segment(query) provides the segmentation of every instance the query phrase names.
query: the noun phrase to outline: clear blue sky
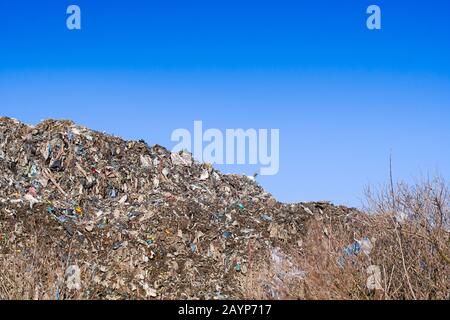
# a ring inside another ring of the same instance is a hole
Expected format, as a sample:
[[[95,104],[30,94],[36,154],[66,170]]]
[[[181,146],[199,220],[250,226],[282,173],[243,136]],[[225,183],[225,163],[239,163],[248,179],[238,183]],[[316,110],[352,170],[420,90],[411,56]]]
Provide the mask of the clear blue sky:
[[[281,136],[280,172],[277,176],[260,177],[260,183],[282,201],[330,200],[337,203],[359,206],[365,185],[386,182],[389,173],[388,158],[392,150],[395,178],[409,180],[438,172],[446,178],[450,178],[450,1],[409,1],[354,0],[326,1],[253,1],[217,0],[153,1],[20,0],[0,2],[0,114],[14,117],[31,124],[45,118],[68,118],[92,128],[116,134],[128,139],[141,139],[171,147],[170,135],[175,128],[192,128],[194,120],[203,120],[206,128],[279,128]],[[376,3],[382,8],[382,31],[369,31],[366,27],[366,7]],[[82,31],[69,31],[66,27],[66,7],[71,4],[80,5],[82,12]],[[253,173],[254,167],[220,166],[224,172]]]

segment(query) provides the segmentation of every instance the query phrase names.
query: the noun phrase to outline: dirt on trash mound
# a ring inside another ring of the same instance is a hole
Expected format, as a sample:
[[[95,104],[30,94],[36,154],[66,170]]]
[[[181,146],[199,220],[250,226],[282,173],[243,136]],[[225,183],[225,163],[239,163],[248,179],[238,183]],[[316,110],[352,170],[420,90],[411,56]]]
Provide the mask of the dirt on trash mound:
[[[0,118],[0,266],[2,270],[0,277],[0,298],[39,299],[200,299],[286,298],[290,287],[303,288],[301,282],[308,275],[292,259],[302,252],[309,225],[327,217],[347,217],[357,211],[327,203],[281,204],[249,177],[222,174],[210,165],[196,162],[188,152],[173,153],[158,145],[150,147],[143,141],[125,141],[120,138],[93,131],[69,121],[46,120],[34,127],[9,118]]]

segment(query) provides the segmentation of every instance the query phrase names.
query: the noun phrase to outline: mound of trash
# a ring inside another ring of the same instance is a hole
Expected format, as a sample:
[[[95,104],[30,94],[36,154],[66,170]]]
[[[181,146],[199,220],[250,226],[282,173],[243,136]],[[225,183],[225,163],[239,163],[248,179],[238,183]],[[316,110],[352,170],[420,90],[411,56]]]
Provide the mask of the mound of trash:
[[[9,118],[0,118],[0,265],[3,273],[0,277],[3,295],[25,299],[237,299],[250,297],[249,292],[260,290],[266,298],[283,298],[281,289],[307,277],[307,273],[290,260],[294,254],[302,250],[310,223],[328,215],[345,216],[355,211],[344,207],[336,207],[328,203],[288,204],[279,203],[250,177],[221,174],[209,164],[196,162],[188,152],[173,153],[158,145],[149,147],[144,141],[128,141],[88,129],[68,121],[47,120],[33,127]],[[255,282],[255,272],[268,264],[267,275]]]

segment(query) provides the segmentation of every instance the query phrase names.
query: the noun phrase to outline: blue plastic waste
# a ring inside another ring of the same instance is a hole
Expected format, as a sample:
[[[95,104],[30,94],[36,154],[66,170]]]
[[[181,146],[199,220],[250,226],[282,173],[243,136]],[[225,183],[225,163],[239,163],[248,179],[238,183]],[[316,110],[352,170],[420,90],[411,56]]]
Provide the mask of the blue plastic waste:
[[[228,231],[225,231],[223,234],[224,238],[226,238],[227,239],[232,237],[232,233]]]

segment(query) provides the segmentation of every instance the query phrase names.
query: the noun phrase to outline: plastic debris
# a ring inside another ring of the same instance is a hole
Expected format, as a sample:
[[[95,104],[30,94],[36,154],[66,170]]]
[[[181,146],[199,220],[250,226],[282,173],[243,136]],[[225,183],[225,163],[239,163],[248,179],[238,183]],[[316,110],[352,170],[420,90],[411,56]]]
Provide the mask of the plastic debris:
[[[358,255],[361,251],[361,247],[359,243],[357,242],[353,243],[355,244],[350,245],[343,250],[345,256],[349,256],[349,257],[353,255]]]
[[[397,212],[395,216],[395,220],[400,224],[404,224],[407,220],[408,219],[408,215],[404,212]]]
[[[353,244],[348,246],[343,249],[343,256],[338,257],[336,261],[337,265],[341,268],[344,268],[346,264],[346,258],[357,256],[362,252],[363,253],[368,257],[369,257],[374,247],[373,242],[368,238],[366,237],[361,240],[356,240]]]
[[[268,222],[272,222],[273,220],[273,218],[265,214],[263,214],[262,216],[261,214],[261,219],[264,221]]]
[[[151,245],[155,243],[156,239],[153,237],[148,237],[148,238],[145,242],[149,245]]]
[[[63,169],[63,167],[62,160],[55,160],[55,162],[54,160],[50,166],[50,169],[53,171],[62,171]]]
[[[157,291],[153,288],[151,288],[148,284],[144,283],[143,285],[142,283],[142,286],[145,291],[147,297],[155,298],[159,295],[157,295]]]
[[[66,279],[66,285],[69,290],[81,290],[81,273],[80,268],[76,265],[72,265],[67,268],[65,273]]]
[[[374,247],[374,246],[371,240],[366,237],[362,240],[358,241],[359,245],[361,249],[361,250],[365,255],[370,256],[371,253]]]
[[[193,162],[191,153],[185,152],[184,151],[180,153],[172,153],[171,156],[171,160],[173,165],[176,166],[192,166]]]
[[[209,177],[209,172],[206,170],[204,170],[201,175],[200,178],[200,180],[207,180]]]
[[[370,290],[381,290],[383,289],[381,277],[382,273],[381,274],[381,270],[380,266],[372,265],[367,268],[367,274],[369,274],[369,276],[367,280],[367,288]]]
[[[37,198],[38,197],[37,192],[35,187],[30,187],[28,190],[28,194],[29,194],[35,198]]]
[[[228,239],[232,237],[232,233],[228,231],[226,231],[223,233],[223,237],[226,239]]]
[[[39,173],[38,168],[36,164],[32,164],[30,171],[30,175],[33,177],[34,177]]]
[[[26,194],[24,197],[25,200],[29,202],[30,208],[32,209],[34,205],[40,203],[38,202],[40,201],[35,198],[30,194]]]

